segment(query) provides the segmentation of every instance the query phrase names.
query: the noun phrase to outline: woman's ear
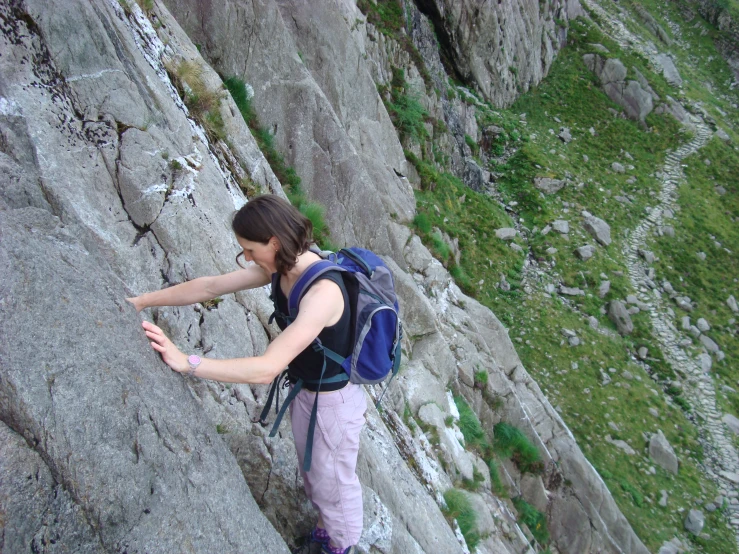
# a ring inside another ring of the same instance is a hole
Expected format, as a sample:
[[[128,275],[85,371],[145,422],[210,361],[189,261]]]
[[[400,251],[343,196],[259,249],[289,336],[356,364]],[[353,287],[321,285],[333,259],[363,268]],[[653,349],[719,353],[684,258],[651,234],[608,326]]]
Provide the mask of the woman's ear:
[[[269,243],[275,252],[279,251],[281,246],[278,238],[273,236],[269,239]]]

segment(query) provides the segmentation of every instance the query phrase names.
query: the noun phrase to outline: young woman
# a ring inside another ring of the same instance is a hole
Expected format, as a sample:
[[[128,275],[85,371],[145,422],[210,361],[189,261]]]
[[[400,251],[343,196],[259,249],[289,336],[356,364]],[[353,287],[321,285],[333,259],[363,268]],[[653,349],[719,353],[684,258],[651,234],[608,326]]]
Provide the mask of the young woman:
[[[153,349],[160,353],[164,362],[173,370],[201,378],[233,383],[268,384],[288,366],[290,379],[302,378],[306,383],[290,406],[291,423],[306,493],[319,513],[318,524],[304,545],[305,551],[333,554],[349,554],[358,542],[363,522],[361,486],[355,472],[359,445],[359,435],[365,420],[366,401],[363,389],[358,385],[344,381],[322,384],[319,392],[309,381],[319,381],[324,356],[313,350],[311,343],[318,337],[322,344],[343,356],[351,352],[350,319],[351,315],[347,292],[341,277],[337,272],[327,272],[311,286],[300,301],[298,316],[268,347],[262,356],[233,359],[203,358],[181,352],[156,325],[145,321],[142,325]],[[151,306],[189,305],[241,290],[268,285],[274,273],[280,275],[276,292],[277,307],[286,314],[290,290],[302,273],[321,257],[309,250],[312,232],[311,222],[285,200],[273,195],[265,195],[251,200],[233,217],[232,228],[243,251],[236,257],[252,263],[242,269],[221,276],[203,277],[168,288],[128,299],[138,311]],[[320,395],[310,471],[302,471],[309,421],[316,394]],[[335,376],[344,370],[335,362],[327,360],[323,378]]]

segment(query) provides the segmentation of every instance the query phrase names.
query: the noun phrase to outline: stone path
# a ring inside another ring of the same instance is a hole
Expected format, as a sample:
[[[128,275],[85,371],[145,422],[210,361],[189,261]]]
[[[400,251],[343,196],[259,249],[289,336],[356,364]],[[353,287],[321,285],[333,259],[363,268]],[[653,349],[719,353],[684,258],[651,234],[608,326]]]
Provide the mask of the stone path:
[[[624,247],[630,279],[641,300],[650,304],[649,312],[655,338],[658,342],[665,358],[684,381],[684,396],[694,408],[700,440],[706,457],[703,466],[709,477],[713,479],[730,502],[735,502],[739,492],[739,456],[730,438],[717,405],[715,384],[710,373],[704,372],[700,362],[687,353],[681,343],[685,338],[676,326],[674,313],[666,305],[659,288],[655,286],[655,276],[646,263],[639,255],[639,249],[647,249],[647,240],[656,227],[661,225],[666,210],[672,210],[677,202],[677,185],[684,177],[681,165],[682,160],[706,144],[712,135],[712,131],[701,121],[693,117],[695,136],[691,141],[667,155],[662,174],[662,189],[659,197],[659,203],[648,216],[630,235]],[[654,45],[631,33],[624,24],[601,7],[596,0],[582,0],[585,7],[600,18],[612,38],[623,48],[641,53],[660,71],[659,52]],[[728,505],[728,514],[739,546],[739,504]]]
[[[683,378],[684,396],[695,410],[695,421],[706,457],[703,465],[706,472],[718,485],[724,495],[733,499],[739,491],[739,456],[721,419],[722,414],[717,406],[715,384],[710,373],[703,370],[700,361],[686,352],[683,345],[693,341],[683,342],[686,337],[677,329],[674,313],[668,305],[662,292],[655,282],[654,270],[639,255],[639,249],[647,250],[647,241],[657,228],[661,226],[666,214],[674,210],[678,198],[677,189],[679,182],[685,179],[680,162],[706,144],[713,133],[702,121],[694,121],[696,133],[691,141],[667,155],[662,174],[662,189],[659,195],[659,205],[652,209],[649,215],[629,236],[624,246],[624,252],[632,285],[638,292],[639,299],[650,305],[649,313],[653,329],[653,336],[658,342],[665,358],[679,376]],[[728,513],[731,523],[737,534],[737,542],[739,546],[739,504],[729,504]]]

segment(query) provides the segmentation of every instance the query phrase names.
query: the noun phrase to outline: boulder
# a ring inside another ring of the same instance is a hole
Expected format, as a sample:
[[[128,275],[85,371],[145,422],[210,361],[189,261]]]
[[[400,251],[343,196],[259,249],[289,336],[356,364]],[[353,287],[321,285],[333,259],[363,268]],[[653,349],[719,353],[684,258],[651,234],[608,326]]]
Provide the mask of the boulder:
[[[683,81],[675,64],[671,56],[663,53],[657,56],[657,61],[662,67],[663,76],[668,83],[679,88],[682,85]]]
[[[593,257],[595,253],[595,247],[591,245],[585,245],[580,247],[575,250],[575,255],[579,258],[583,260],[587,260]]]
[[[625,168],[621,163],[617,162],[613,162],[611,165],[611,169],[616,173],[625,173]]]
[[[705,517],[702,511],[694,509],[691,509],[688,514],[684,522],[684,526],[687,531],[694,535],[700,535],[703,529],[705,522]]]
[[[677,475],[678,471],[678,460],[672,447],[660,429],[658,432],[652,435],[649,445],[649,456],[655,463],[667,471]]]
[[[597,217],[590,215],[584,217],[583,226],[588,233],[599,243],[603,246],[607,246],[611,243],[610,226],[603,220]]]
[[[721,140],[725,142],[729,142],[731,141],[731,137],[727,134],[725,130],[718,128],[716,131],[715,135]]]
[[[633,330],[633,323],[624,304],[618,300],[614,300],[609,303],[608,312],[608,317],[616,326],[619,333],[623,335],[629,335]]]
[[[517,233],[516,229],[512,228],[500,228],[495,231],[496,237],[502,240],[509,241],[515,239]]]
[[[568,287],[563,285],[559,287],[559,293],[563,295],[570,296],[584,296],[585,292],[581,289],[574,287]]]
[[[731,414],[726,413],[721,419],[726,425],[730,431],[736,435],[739,435],[739,418]]]
[[[726,303],[731,310],[731,311],[735,313],[739,313],[739,305],[733,295],[730,295],[727,300]]]
[[[544,192],[548,194],[553,194],[557,192],[563,188],[566,184],[566,180],[560,180],[544,177],[538,177],[534,179],[534,183],[535,187]]]
[[[717,353],[720,349],[716,342],[706,335],[702,334],[699,336],[699,340],[704,347],[711,353]]]
[[[572,141],[572,136],[569,128],[563,127],[562,127],[558,136],[562,142],[566,144]]]
[[[610,285],[611,285],[610,281],[606,280],[600,283],[598,290],[598,294],[599,298],[603,298],[607,295],[610,290]]]
[[[626,114],[630,119],[643,122],[646,117],[653,109],[653,96],[647,91],[642,89],[638,81],[629,80],[628,82],[619,81],[607,83],[603,87],[605,92],[610,99],[623,108]]]
[[[557,220],[552,223],[552,228],[553,230],[562,234],[569,234],[569,225],[568,221],[564,220]]]

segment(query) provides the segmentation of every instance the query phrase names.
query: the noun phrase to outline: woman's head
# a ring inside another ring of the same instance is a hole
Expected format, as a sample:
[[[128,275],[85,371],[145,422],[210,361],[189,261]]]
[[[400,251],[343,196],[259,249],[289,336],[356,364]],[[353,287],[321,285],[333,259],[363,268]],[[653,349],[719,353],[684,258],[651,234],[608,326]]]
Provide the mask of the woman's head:
[[[247,240],[267,245],[272,239],[276,239],[275,248],[275,265],[279,273],[286,273],[295,266],[298,256],[308,250],[312,241],[312,223],[287,201],[275,195],[262,195],[251,200],[240,209],[234,216],[232,223],[232,229],[237,236]]]

